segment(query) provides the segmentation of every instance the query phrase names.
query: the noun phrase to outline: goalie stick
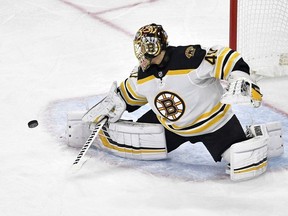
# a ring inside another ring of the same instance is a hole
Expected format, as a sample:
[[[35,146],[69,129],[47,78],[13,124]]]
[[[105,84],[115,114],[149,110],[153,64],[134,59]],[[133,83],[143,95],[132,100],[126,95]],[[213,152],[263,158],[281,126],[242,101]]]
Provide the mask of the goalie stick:
[[[87,152],[93,142],[108,119],[108,117],[105,117],[99,121],[95,125],[95,126],[90,135],[81,149],[77,157],[72,165],[71,169],[75,171],[80,169],[83,164],[84,163],[80,163],[81,160]]]

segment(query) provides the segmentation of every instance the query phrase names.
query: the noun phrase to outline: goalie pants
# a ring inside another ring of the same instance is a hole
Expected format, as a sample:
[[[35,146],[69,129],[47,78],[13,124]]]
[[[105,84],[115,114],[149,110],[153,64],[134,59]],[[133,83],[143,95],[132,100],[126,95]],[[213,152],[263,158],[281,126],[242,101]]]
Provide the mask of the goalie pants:
[[[235,115],[222,127],[214,132],[202,135],[188,137],[184,137],[176,134],[170,131],[165,128],[165,133],[167,149],[168,153],[178,148],[182,144],[188,141],[192,143],[202,142],[213,158],[215,162],[221,161],[222,157],[221,155],[232,145],[235,143],[247,140],[245,133],[236,115]],[[138,122],[149,123],[160,123],[152,110],[150,110],[142,116],[137,120]]]

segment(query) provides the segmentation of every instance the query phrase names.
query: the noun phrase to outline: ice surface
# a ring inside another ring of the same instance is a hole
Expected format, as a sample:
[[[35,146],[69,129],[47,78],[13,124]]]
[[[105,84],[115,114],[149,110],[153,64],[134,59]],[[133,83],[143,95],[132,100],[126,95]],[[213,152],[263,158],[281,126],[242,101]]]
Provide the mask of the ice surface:
[[[228,45],[228,0],[178,0],[153,0],[141,1],[125,0],[121,1],[77,0],[66,1],[62,0],[1,0],[0,5],[0,92],[1,108],[0,141],[1,145],[0,158],[0,215],[11,216],[99,215],[135,215],[139,216],[154,215],[182,215],[254,215],[287,215],[288,164],[287,149],[282,157],[271,160],[266,174],[254,180],[236,183],[229,180],[228,176],[224,174],[225,163],[215,164],[201,144],[192,145],[187,143],[172,153],[168,161],[146,162],[128,160],[115,157],[94,149],[89,150],[88,160],[77,175],[70,175],[68,171],[79,151],[66,146],[64,134],[66,115],[67,111],[82,110],[96,102],[109,90],[111,84],[115,79],[119,82],[126,78],[136,63],[133,53],[132,40],[135,31],[142,25],[153,22],[161,23],[169,34],[169,40],[172,45],[200,44],[207,46],[218,44]],[[258,123],[269,121],[279,121],[283,123],[285,147],[287,143],[287,115],[288,111],[287,92],[287,78],[260,79],[266,105],[257,110],[245,107],[234,107],[243,124]],[[32,130],[26,125],[30,119],[38,119],[40,125]]]

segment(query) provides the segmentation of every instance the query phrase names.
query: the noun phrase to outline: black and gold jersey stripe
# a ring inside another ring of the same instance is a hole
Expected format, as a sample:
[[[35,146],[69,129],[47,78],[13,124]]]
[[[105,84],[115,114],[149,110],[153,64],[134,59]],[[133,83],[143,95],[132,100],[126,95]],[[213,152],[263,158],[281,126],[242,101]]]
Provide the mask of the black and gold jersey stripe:
[[[164,127],[173,132],[185,136],[193,135],[198,134],[204,132],[210,127],[222,120],[226,113],[230,110],[231,106],[232,105],[223,104],[219,103],[210,111],[205,113],[198,117],[195,121],[188,125],[182,126],[181,127],[176,125],[177,124],[167,124],[167,120],[165,118],[158,116],[157,117]]]
[[[230,74],[234,67],[237,63],[240,57],[240,55],[238,52],[234,51],[229,48],[224,48],[217,57],[215,68],[215,70],[214,77],[218,79],[227,79],[228,75]]]
[[[147,102],[146,98],[137,94],[133,89],[131,86],[127,78],[125,81],[121,83],[119,89],[121,93],[121,94],[125,101],[128,105],[137,106],[141,106],[146,104]]]

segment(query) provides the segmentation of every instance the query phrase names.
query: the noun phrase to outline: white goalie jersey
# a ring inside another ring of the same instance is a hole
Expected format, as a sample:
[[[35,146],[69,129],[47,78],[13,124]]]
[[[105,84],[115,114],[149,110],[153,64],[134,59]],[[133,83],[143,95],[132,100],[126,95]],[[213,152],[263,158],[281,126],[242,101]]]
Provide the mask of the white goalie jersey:
[[[135,69],[127,79],[121,83],[119,90],[127,105],[127,110],[132,111],[149,102],[149,104],[163,126],[167,129],[181,136],[192,136],[204,134],[215,131],[224,125],[233,115],[230,105],[221,103],[220,100],[224,90],[221,84],[221,80],[226,80],[230,74],[235,70],[244,72],[249,74],[249,67],[241,57],[239,53],[229,48],[217,46],[208,49],[204,49],[199,45],[189,45],[191,46],[168,47],[163,62],[159,65],[151,65],[144,73],[140,67]]]

